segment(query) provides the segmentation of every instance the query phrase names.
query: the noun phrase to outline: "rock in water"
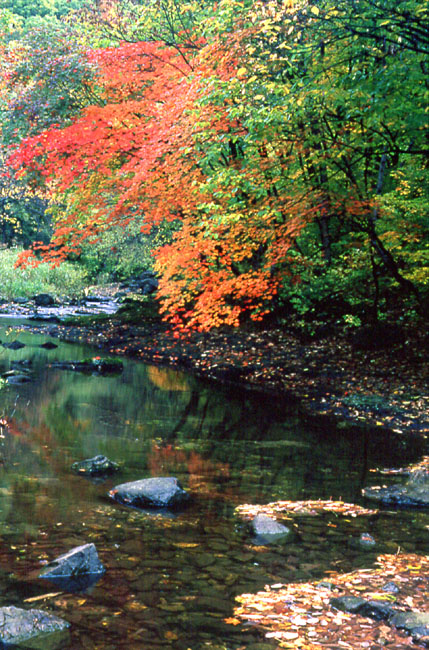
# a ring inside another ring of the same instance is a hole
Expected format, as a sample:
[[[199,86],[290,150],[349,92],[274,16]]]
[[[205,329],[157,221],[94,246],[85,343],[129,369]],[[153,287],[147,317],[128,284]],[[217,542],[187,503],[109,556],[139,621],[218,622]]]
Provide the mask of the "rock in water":
[[[35,301],[36,306],[45,307],[52,306],[55,302],[54,298],[50,294],[42,293],[34,296],[33,297],[34,303]]]
[[[119,465],[102,455],[94,456],[96,457],[73,463],[71,468],[75,473],[86,476],[100,476],[112,474],[119,470]]]
[[[251,527],[255,535],[254,542],[257,544],[265,544],[283,540],[283,539],[291,534],[291,530],[276,520],[276,519],[262,513],[260,513],[254,517],[251,523]]]
[[[351,538],[348,543],[349,547],[359,550],[373,550],[376,545],[376,540],[368,533],[366,532],[361,534],[359,538]]]
[[[424,457],[422,461],[415,465],[408,468],[402,468],[394,473],[400,473],[409,476],[408,480],[403,484],[396,484],[387,487],[383,486],[366,487],[362,491],[363,496],[369,499],[377,501],[386,506],[415,508],[418,507],[429,507],[429,457]],[[385,470],[384,473],[392,474],[392,470]]]
[[[156,478],[148,478],[122,484],[115,487],[109,492],[109,496],[120,503],[130,506],[142,508],[175,508],[181,506],[189,499],[189,495],[186,491],[182,489],[176,477],[158,477]]]
[[[383,505],[391,507],[409,507],[407,508],[429,507],[429,483],[418,485],[412,482],[402,485],[394,485],[387,487],[379,487],[377,486],[365,488],[361,491],[364,497],[379,502]]]
[[[351,613],[357,613],[362,606],[366,604],[366,601],[362,598],[354,596],[341,596],[330,599],[331,606],[340,611]]]
[[[120,374],[123,370],[123,366],[122,362],[116,359],[103,359],[97,357],[86,361],[68,361],[54,362],[49,366],[56,369],[76,371],[86,373],[90,373],[100,375]]]
[[[13,350],[18,350],[26,346],[25,345],[19,341],[15,340],[15,341],[8,343],[6,342],[2,344],[5,348]]]
[[[9,384],[19,385],[27,383],[31,381],[31,377],[27,375],[17,374],[13,375],[10,375],[6,377],[5,376],[5,381]]]
[[[59,346],[54,343],[50,341],[49,341],[40,345],[41,348],[49,350],[55,349]]]
[[[104,567],[99,559],[95,545],[92,542],[75,548],[55,559],[46,566],[39,575],[40,578],[63,578],[76,577],[86,575],[102,575],[105,571]]]
[[[44,611],[34,609],[26,610],[12,606],[0,608],[0,642],[2,647],[6,647],[10,646],[16,648],[40,650],[59,648],[65,647],[68,634],[69,623]]]

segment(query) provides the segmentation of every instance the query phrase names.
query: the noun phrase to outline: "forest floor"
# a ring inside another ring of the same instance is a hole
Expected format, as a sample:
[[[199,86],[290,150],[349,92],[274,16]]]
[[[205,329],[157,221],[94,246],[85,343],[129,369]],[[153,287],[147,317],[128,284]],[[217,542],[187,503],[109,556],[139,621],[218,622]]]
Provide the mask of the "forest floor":
[[[31,327],[67,341],[86,342],[109,354],[132,357],[151,364],[162,365],[189,372],[205,379],[215,380],[232,387],[240,387],[275,394],[281,399],[298,402],[309,415],[328,418],[352,425],[379,427],[424,436],[429,433],[429,395],[428,391],[427,332],[416,331],[404,341],[374,350],[356,349],[349,337],[344,333],[304,342],[294,334],[280,329],[195,333],[181,337],[156,319],[137,324],[127,324],[114,316],[106,320],[87,320],[85,325],[46,324]]]

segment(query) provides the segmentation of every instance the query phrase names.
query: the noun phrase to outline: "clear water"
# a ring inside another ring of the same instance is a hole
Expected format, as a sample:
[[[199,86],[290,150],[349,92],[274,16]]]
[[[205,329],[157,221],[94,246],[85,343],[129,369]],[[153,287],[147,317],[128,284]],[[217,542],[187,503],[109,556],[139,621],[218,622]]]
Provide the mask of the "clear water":
[[[234,650],[273,643],[251,627],[224,623],[224,619],[232,616],[235,596],[260,590],[266,584],[315,580],[332,570],[349,571],[359,567],[370,567],[379,553],[403,551],[422,553],[426,550],[429,515],[424,512],[383,512],[374,517],[347,518],[330,515],[296,518],[297,538],[291,543],[263,547],[253,546],[251,536],[233,510],[240,503],[266,503],[279,499],[341,499],[361,504],[360,488],[389,480],[369,471],[377,467],[398,466],[418,460],[425,452],[423,441],[328,427],[325,422],[305,421],[296,405],[283,399],[221,389],[174,371],[125,360],[123,373],[114,377],[100,377],[49,368],[51,361],[92,358],[100,353],[85,346],[64,344],[50,351],[39,348],[49,337],[31,334],[4,320],[0,321],[0,341],[20,340],[27,346],[16,352],[0,347],[0,374],[9,370],[16,361],[32,360],[30,383],[0,387],[0,414],[9,424],[0,428],[0,606],[42,607],[71,622],[70,643],[60,648]],[[194,497],[185,511],[172,516],[128,509],[109,500],[106,492],[116,484],[148,476],[176,476]],[[36,577],[43,564],[77,545],[94,542],[107,573],[85,593],[68,593]],[[121,473],[103,482],[92,482],[69,471],[72,463],[101,453],[121,464]],[[370,532],[378,542],[376,551],[363,553],[348,547],[348,538]]]

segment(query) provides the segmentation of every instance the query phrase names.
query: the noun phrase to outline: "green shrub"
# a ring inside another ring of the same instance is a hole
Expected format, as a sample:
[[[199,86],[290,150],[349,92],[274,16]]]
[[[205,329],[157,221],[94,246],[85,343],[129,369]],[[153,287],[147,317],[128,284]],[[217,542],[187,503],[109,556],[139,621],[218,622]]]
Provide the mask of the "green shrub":
[[[149,235],[141,233],[140,224],[137,220],[131,222],[125,227],[119,226],[113,227],[100,234],[97,242],[84,246],[81,257],[81,262],[87,270],[90,280],[96,282],[118,281],[127,279],[153,267],[153,250],[169,242],[177,225],[171,222],[166,222],[159,225]]]

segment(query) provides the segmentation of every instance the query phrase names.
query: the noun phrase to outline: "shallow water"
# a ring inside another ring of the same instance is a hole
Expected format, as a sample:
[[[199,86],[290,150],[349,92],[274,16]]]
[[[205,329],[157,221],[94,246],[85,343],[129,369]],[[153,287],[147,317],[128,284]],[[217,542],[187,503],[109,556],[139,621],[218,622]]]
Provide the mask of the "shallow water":
[[[0,416],[9,423],[0,429],[0,604],[45,608],[71,622],[70,642],[60,648],[153,648],[235,650],[261,642],[272,643],[250,627],[225,623],[224,618],[232,617],[235,595],[257,591],[267,584],[318,579],[330,571],[349,571],[359,567],[371,567],[378,553],[405,551],[422,553],[425,549],[429,516],[426,512],[386,511],[372,517],[345,518],[330,514],[295,518],[297,535],[293,542],[263,547],[254,545],[246,528],[234,512],[236,504],[265,503],[279,499],[342,499],[362,504],[361,487],[400,479],[377,475],[374,468],[398,466],[419,460],[425,451],[423,441],[341,428],[332,431],[324,422],[305,422],[297,405],[278,398],[220,389],[178,372],[126,360],[120,376],[102,377],[49,368],[50,362],[97,357],[100,353],[82,345],[61,344],[51,351],[39,347],[50,338],[17,330],[15,322],[0,321],[0,341],[22,340],[26,347],[16,351],[0,347],[0,374],[10,370],[15,363],[31,359],[31,381],[21,385],[6,384],[0,390]],[[148,476],[176,476],[194,498],[184,512],[159,514],[124,508],[108,499],[107,491],[116,484]],[[36,576],[45,562],[85,542],[94,542],[107,572],[89,591],[71,594]],[[69,471],[73,462],[102,453],[121,465],[121,473],[103,482],[92,482]],[[348,546],[348,539],[366,531],[378,541],[376,550],[363,553]]]

